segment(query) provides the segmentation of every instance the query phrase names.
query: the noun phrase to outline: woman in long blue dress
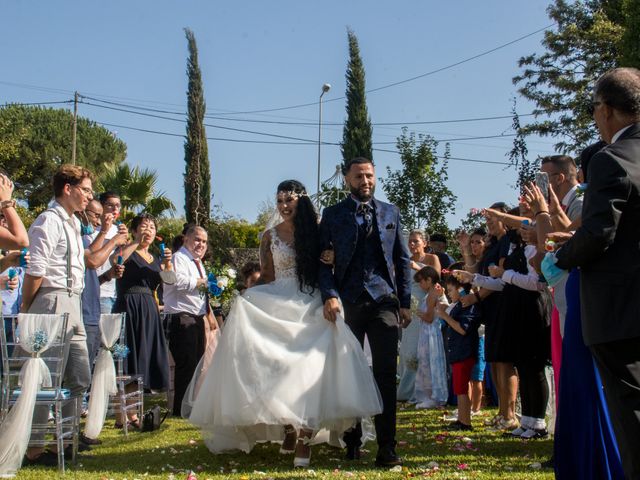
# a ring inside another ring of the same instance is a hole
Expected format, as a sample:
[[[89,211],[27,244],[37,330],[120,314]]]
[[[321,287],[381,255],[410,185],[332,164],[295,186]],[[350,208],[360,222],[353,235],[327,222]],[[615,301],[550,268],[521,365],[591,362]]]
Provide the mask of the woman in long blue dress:
[[[610,420],[600,377],[590,352],[583,342],[580,311],[579,270],[575,269],[570,272],[566,287],[567,311],[564,331],[559,393],[559,404],[556,422],[554,448],[554,466],[557,479],[580,480],[624,479],[620,456]]]

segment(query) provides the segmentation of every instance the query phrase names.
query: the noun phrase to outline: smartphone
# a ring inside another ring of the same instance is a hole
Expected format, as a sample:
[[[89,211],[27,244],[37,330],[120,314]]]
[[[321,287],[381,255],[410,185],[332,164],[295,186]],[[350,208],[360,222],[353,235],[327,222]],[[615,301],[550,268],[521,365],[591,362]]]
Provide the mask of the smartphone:
[[[547,172],[537,172],[535,175],[535,182],[537,186],[541,191],[546,201],[549,202],[549,178]]]

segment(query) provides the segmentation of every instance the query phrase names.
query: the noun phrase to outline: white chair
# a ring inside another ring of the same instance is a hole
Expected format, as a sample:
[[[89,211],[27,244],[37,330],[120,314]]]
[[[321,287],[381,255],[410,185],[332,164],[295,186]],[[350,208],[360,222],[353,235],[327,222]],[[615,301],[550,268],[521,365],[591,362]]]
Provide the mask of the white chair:
[[[116,415],[116,423],[127,417],[128,412],[135,411],[141,423],[144,409],[144,379],[142,374],[124,374],[124,358],[120,356],[115,356],[114,361],[117,370],[116,379],[116,384],[117,390],[116,394],[110,397],[109,412]],[[118,344],[122,345],[126,345],[126,313],[112,315],[118,316],[122,315]],[[124,435],[128,435],[128,423],[125,419],[122,426]],[[127,393],[127,385],[135,384],[136,389]],[[100,324],[102,333],[103,327],[102,314]]]
[[[46,436],[53,435],[57,446],[59,472],[65,474],[64,450],[65,446],[72,446],[72,460],[75,464],[79,435],[81,395],[73,395],[63,385],[65,351],[68,346],[67,329],[68,313],[56,315],[40,314],[21,314],[10,319],[10,329],[5,329],[4,318],[0,325],[0,340],[2,344],[2,375],[3,379],[2,412],[2,423],[0,427],[0,477],[13,475],[19,469],[28,446],[44,447],[51,442]],[[39,424],[33,411],[37,408],[48,410],[53,409],[55,421],[51,424],[46,420]],[[71,405],[71,414],[63,417],[63,407]]]

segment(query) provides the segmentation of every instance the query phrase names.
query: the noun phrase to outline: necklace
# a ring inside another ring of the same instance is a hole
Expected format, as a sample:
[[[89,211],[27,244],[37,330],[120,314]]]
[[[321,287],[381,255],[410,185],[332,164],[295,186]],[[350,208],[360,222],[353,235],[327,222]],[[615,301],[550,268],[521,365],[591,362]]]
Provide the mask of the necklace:
[[[136,250],[140,256],[144,259],[149,263],[153,260],[153,257],[148,251],[140,249],[138,250]]]

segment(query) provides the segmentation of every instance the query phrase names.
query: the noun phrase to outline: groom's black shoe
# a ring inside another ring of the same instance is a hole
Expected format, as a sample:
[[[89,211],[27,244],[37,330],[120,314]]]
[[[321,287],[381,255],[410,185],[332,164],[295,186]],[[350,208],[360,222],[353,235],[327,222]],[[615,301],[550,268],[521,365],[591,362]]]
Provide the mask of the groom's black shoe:
[[[348,460],[360,460],[361,456],[361,454],[360,447],[358,446],[347,445],[346,456],[345,458]]]
[[[387,447],[379,450],[376,458],[375,465],[379,467],[391,467],[399,465],[402,465],[402,459],[396,454],[395,449],[391,447]]]

